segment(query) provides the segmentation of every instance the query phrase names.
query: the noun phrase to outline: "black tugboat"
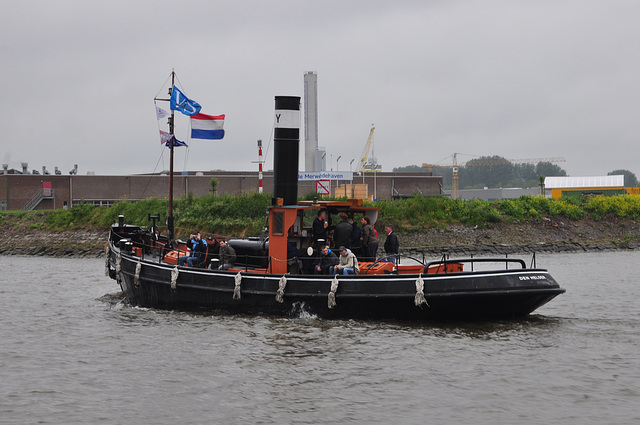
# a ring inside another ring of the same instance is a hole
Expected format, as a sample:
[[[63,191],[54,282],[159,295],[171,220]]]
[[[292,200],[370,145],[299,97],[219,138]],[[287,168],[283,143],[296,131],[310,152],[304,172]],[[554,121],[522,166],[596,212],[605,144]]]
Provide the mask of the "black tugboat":
[[[546,270],[527,266],[524,260],[508,258],[472,258],[450,259],[445,256],[437,261],[396,264],[382,260],[360,263],[360,274],[331,276],[306,273],[303,264],[314,260],[311,221],[321,209],[327,211],[329,218],[341,213],[368,215],[374,224],[378,217],[378,209],[364,206],[361,200],[314,202],[297,202],[299,134],[299,97],[275,97],[274,162],[274,197],[268,212],[268,231],[258,238],[228,241],[238,254],[234,269],[218,270],[207,267],[217,248],[215,241],[211,242],[202,268],[177,266],[177,257],[187,250],[186,243],[174,240],[171,192],[167,236],[158,235],[155,225],[149,230],[126,224],[123,216],[111,227],[106,264],[110,277],[117,281],[130,304],[145,307],[186,311],[218,311],[241,314],[264,314],[294,317],[303,312],[327,319],[376,319],[409,320],[456,319],[490,319],[524,317],[565,291]],[[291,256],[292,246],[297,256]]]

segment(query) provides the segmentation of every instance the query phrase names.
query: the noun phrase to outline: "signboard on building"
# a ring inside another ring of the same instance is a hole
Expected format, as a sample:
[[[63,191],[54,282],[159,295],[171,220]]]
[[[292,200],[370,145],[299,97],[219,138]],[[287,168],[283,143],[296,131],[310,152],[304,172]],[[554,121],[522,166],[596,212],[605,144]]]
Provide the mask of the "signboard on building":
[[[332,180],[338,180],[353,181],[353,172],[333,171],[321,171],[317,172],[298,172],[298,181],[309,181]]]

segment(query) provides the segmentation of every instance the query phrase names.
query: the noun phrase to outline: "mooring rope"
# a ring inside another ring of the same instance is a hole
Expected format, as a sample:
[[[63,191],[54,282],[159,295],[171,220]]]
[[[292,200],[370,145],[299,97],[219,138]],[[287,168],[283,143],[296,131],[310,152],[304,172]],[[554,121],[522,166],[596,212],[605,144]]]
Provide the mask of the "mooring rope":
[[[414,300],[414,304],[417,306],[421,306],[422,304],[426,304],[428,308],[429,307],[430,307],[424,295],[424,282],[422,277],[421,273],[416,281],[416,294]]]
[[[179,271],[177,265],[171,272],[171,289],[174,290],[176,289],[178,274],[179,276]]]
[[[139,284],[139,280],[141,269],[141,263],[139,260],[136,265],[135,273],[134,278],[134,285],[137,287]]]
[[[283,303],[284,290],[286,286],[287,280],[285,275],[283,275],[280,280],[279,283],[279,288],[277,291],[276,296],[275,298],[277,302],[282,303]]]
[[[233,299],[241,299],[241,283],[242,277],[241,272],[238,272],[235,277],[235,285],[233,295]]]
[[[339,283],[337,275],[334,275],[334,277],[331,283],[331,286],[330,291],[328,295],[328,308],[330,309],[334,308],[337,304],[336,303],[335,296]]]

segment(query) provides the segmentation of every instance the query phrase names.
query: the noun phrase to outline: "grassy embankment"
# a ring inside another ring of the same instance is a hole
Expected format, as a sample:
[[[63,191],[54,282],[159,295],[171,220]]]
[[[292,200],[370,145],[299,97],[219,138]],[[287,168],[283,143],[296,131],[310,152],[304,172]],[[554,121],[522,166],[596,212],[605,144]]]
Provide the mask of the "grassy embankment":
[[[379,201],[374,204],[380,209],[379,231],[387,223],[393,223],[400,233],[421,232],[433,228],[444,228],[448,225],[456,224],[486,228],[496,223],[521,222],[533,222],[545,218],[560,218],[564,220],[577,222],[586,218],[598,221],[611,217],[628,220],[640,220],[640,196],[625,195],[609,197],[601,196],[578,200],[556,200],[539,197],[525,196],[518,199],[498,201],[458,200],[442,197],[420,197],[391,201]],[[237,237],[248,235],[257,235],[265,224],[265,212],[272,198],[267,194],[250,194],[237,196],[207,196],[199,198],[188,197],[175,201],[176,235],[187,235],[195,228],[207,233]],[[105,231],[121,214],[125,215],[127,222],[147,227],[151,224],[147,218],[148,213],[161,215],[161,229],[166,217],[167,201],[163,199],[150,199],[137,202],[121,201],[109,208],[79,205],[66,210],[44,211],[0,211],[0,226],[54,232],[84,230]]]

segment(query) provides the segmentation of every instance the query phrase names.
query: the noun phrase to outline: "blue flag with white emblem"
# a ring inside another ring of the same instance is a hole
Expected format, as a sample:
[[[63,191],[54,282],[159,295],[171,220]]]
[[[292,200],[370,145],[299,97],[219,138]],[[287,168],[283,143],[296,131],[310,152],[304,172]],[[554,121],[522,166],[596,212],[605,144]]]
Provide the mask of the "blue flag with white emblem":
[[[194,101],[188,98],[174,85],[172,91],[170,101],[170,106],[171,110],[177,110],[181,112],[186,115],[190,116],[198,113],[201,109],[201,105]]]
[[[168,140],[166,141],[165,145],[166,147],[170,147],[171,146],[171,142],[173,139],[173,146],[176,147],[180,147],[185,146],[183,147],[188,147],[188,145],[183,141],[178,140],[175,136],[173,136]]]

